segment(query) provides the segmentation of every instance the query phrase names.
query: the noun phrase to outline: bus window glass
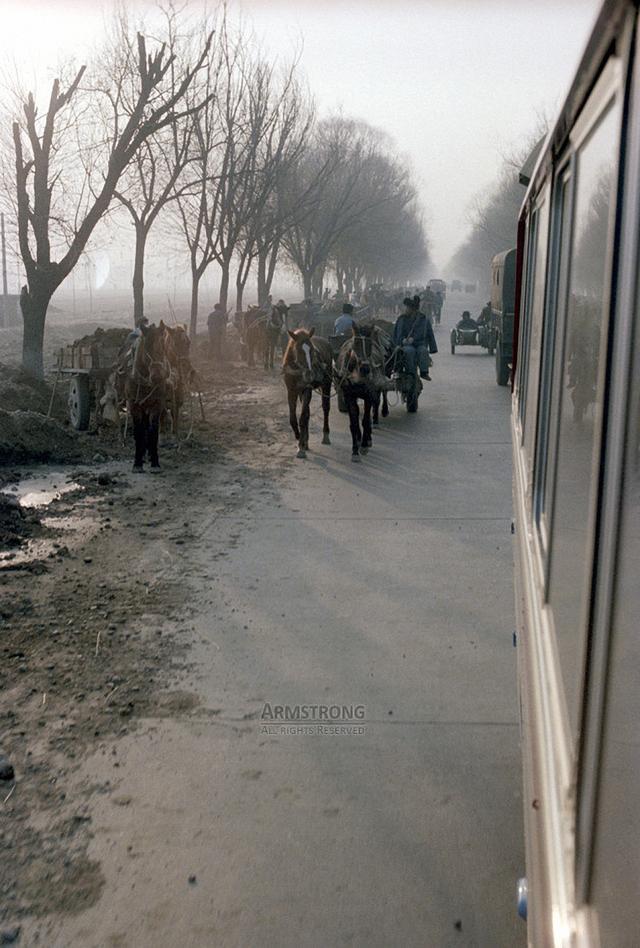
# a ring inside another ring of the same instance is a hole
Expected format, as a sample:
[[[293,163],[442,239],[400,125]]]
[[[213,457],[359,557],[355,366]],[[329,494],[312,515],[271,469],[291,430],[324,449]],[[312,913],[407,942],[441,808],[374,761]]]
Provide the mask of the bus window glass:
[[[577,174],[562,374],[559,408],[559,429],[553,514],[549,598],[551,605],[570,721],[574,734],[577,730],[578,710],[581,688],[586,595],[589,587],[591,516],[597,482],[602,405],[603,375],[605,353],[607,288],[607,253],[611,203],[615,195],[613,172],[618,141],[618,108],[612,105],[577,153]]]
[[[640,334],[638,333],[632,386],[634,391],[630,401],[632,417],[627,444],[620,523],[620,536],[611,628],[611,639],[600,783],[596,824],[592,897],[598,914],[601,945],[638,944],[637,887],[640,876],[640,809],[638,805],[638,788],[640,784],[640,740],[638,732],[640,709],[640,519]]]
[[[540,346],[541,342],[545,285],[546,257],[548,230],[548,203],[545,199],[537,213],[537,243],[533,268],[533,282],[531,303],[529,309],[529,341],[528,345],[524,429],[524,444],[529,470],[532,466],[535,429],[536,424],[540,360]]]
[[[518,386],[519,396],[519,408],[520,420],[524,423],[526,401],[525,398],[527,374],[529,361],[527,357],[531,320],[531,307],[533,291],[534,273],[534,264],[538,230],[538,212],[534,211],[531,215],[528,228],[525,279],[523,299],[523,315],[520,334],[519,382]]]
[[[548,327],[544,349],[540,402],[540,417],[538,427],[538,444],[536,458],[536,519],[540,519],[548,510],[547,498],[549,494],[548,469],[552,471],[552,464],[547,464],[549,457],[553,455],[557,425],[557,413],[552,410],[558,406],[552,402],[551,392],[559,389],[558,381],[553,385],[554,375],[562,365],[562,346],[567,275],[568,271],[571,203],[570,196],[572,178],[567,172],[558,183],[556,194],[554,248],[557,255],[553,274],[554,288],[547,319]]]

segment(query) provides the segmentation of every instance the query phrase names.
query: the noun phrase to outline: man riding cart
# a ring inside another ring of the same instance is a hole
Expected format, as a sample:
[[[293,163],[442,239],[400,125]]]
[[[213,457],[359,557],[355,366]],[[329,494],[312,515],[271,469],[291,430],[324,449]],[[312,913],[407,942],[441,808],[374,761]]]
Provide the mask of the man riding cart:
[[[493,336],[490,323],[487,325],[486,307],[477,321],[472,318],[469,311],[464,311],[456,326],[451,332],[450,340],[451,344],[451,353],[455,354],[456,346],[480,346],[488,349],[490,354],[493,354]]]
[[[438,350],[432,326],[425,314],[420,311],[420,299],[418,295],[404,300],[405,311],[399,316],[394,328],[393,339],[394,345],[402,349],[406,371],[410,373],[415,373],[417,363],[421,378],[429,380],[430,353],[436,354]]]

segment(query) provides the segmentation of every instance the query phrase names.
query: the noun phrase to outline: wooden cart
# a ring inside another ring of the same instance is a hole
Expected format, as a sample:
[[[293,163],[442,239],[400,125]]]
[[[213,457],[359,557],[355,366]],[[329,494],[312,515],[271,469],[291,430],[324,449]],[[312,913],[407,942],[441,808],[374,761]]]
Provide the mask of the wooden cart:
[[[75,342],[60,349],[58,359],[58,371],[60,375],[70,377],[68,401],[69,415],[72,426],[78,430],[86,430],[89,426],[92,411],[95,410],[98,421],[100,416],[100,401],[104,393],[107,382],[114,369],[130,331],[126,329],[99,330],[91,336]]]

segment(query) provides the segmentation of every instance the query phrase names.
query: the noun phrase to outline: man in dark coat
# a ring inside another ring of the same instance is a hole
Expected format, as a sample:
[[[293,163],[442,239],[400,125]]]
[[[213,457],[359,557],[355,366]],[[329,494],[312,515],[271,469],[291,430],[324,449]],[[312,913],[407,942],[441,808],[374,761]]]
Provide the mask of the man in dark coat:
[[[464,311],[461,318],[458,322],[456,328],[462,330],[478,330],[478,324],[471,316],[469,311]]]
[[[221,361],[223,357],[224,346],[226,334],[227,320],[227,313],[222,304],[219,302],[214,305],[214,309],[208,316],[207,323],[209,336],[210,352],[211,356],[216,360]]]
[[[422,379],[430,380],[429,369],[429,353],[437,353],[438,349],[431,322],[420,310],[420,299],[417,295],[412,298],[405,298],[404,302],[405,310],[398,318],[394,327],[393,340],[394,345],[403,349],[406,367],[409,372],[414,372],[417,364]]]

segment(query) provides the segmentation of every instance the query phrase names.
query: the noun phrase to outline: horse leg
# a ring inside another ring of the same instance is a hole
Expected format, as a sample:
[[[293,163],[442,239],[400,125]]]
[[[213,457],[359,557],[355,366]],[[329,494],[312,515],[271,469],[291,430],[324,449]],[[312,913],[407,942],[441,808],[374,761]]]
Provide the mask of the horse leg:
[[[133,429],[135,445],[135,455],[133,471],[139,473],[143,471],[144,460],[146,447],[145,416],[134,409],[132,413],[133,421]]]
[[[372,424],[377,427],[379,423],[379,415],[380,397],[381,395],[380,390],[376,390],[373,396],[372,405]]]
[[[370,395],[366,394],[364,398],[363,417],[362,453],[366,453],[372,445],[372,426],[371,421],[372,405],[373,403]]]
[[[297,402],[298,396],[295,389],[292,385],[288,390],[289,419],[291,427],[295,436],[296,442],[300,442],[300,430],[297,417]]]
[[[148,426],[147,431],[149,456],[151,464],[151,469],[157,472],[160,468],[158,453],[160,411],[149,413],[148,420]]]
[[[383,418],[387,417],[389,413],[388,400],[387,390],[385,389],[382,393],[382,411],[381,413]]]
[[[300,458],[305,458],[309,443],[309,432],[310,404],[313,390],[309,388],[304,390],[301,396],[300,431],[299,451],[297,456]]]
[[[330,445],[331,443],[330,437],[329,418],[331,403],[330,391],[331,389],[331,381],[330,378],[328,382],[323,383],[322,390],[323,427],[323,433],[322,444]]]
[[[346,386],[345,397],[349,417],[350,429],[352,437],[352,456],[351,460],[359,463],[360,459],[359,447],[361,440],[359,421],[359,410],[357,398]]]

